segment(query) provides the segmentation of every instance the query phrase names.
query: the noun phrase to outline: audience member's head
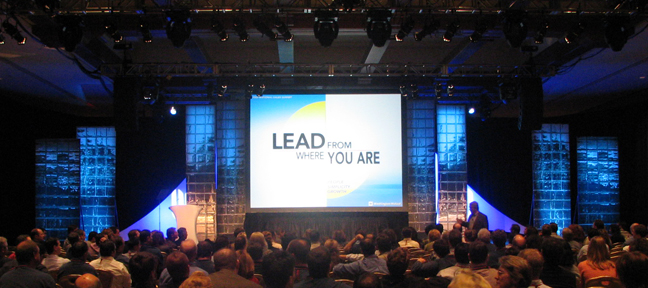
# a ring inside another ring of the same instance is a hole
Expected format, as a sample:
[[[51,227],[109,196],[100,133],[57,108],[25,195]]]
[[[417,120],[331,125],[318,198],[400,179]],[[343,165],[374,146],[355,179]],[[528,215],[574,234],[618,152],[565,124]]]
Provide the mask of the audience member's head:
[[[264,252],[268,249],[268,245],[262,232],[253,232],[250,236],[248,243],[248,245],[253,245],[251,244],[255,243],[261,246]]]
[[[604,222],[600,219],[596,219],[598,220],[595,220],[593,224],[593,228],[598,230],[602,229],[606,229],[605,228]]]
[[[75,282],[75,287],[80,288],[102,288],[102,286],[101,282],[98,277],[92,274],[88,273],[87,273],[78,277]]]
[[[129,251],[136,252],[138,252],[141,247],[141,242],[140,244],[139,238],[134,238],[129,240],[128,240],[127,244],[128,242]]]
[[[552,222],[552,223],[549,224],[551,229],[552,234],[553,233],[556,233],[557,235],[558,229],[559,228],[557,223]]]
[[[453,226],[453,230],[459,230],[461,233],[463,226],[459,223],[454,223]]]
[[[182,241],[186,240],[188,236],[187,229],[184,227],[179,227],[181,228],[177,229],[179,239],[178,240]]]
[[[526,241],[525,237],[519,234],[514,236],[512,241],[511,244],[513,247],[517,247],[520,251],[521,250],[526,248]]]
[[[440,231],[436,229],[432,229],[427,233],[429,242],[433,242],[439,240],[441,237],[441,233]]]
[[[247,248],[248,242],[244,231],[235,238],[234,243],[234,249],[237,251],[242,250],[246,250]]]
[[[0,235],[0,258],[2,258],[6,257],[6,254],[8,250],[8,241],[5,237],[1,237]]]
[[[552,237],[544,237],[537,235],[526,235],[525,239],[527,248],[538,249],[540,249],[544,240],[550,238],[554,238]]]
[[[362,252],[362,254],[366,257],[370,256],[375,254],[375,246],[373,240],[369,238],[364,238],[360,243],[360,248]]]
[[[137,229],[133,229],[129,231],[127,235],[128,235],[129,240],[136,239],[140,240],[139,239],[140,231]]]
[[[524,288],[529,287],[533,278],[532,275],[532,268],[525,259],[517,256],[504,256],[499,259],[500,265],[496,279],[498,288]]]
[[[131,275],[132,283],[132,287],[155,287],[156,275],[157,268],[159,259],[151,253],[147,252],[140,252],[133,255],[130,259],[128,264],[128,268]]]
[[[408,267],[409,258],[410,258],[409,252],[408,248],[400,247],[391,251],[388,256],[387,261],[387,265],[389,273],[392,277],[403,277]]]
[[[175,227],[171,227],[167,229],[166,232],[167,239],[174,241],[178,237],[178,233]]]
[[[511,233],[511,234],[515,235],[520,234],[520,230],[521,230],[520,226],[517,224],[512,224],[510,229]]]
[[[484,243],[480,241],[477,241],[470,243],[469,254],[470,262],[473,264],[481,264],[486,262],[488,255],[488,249],[485,243]]]
[[[70,258],[73,259],[81,260],[85,261],[87,256],[88,250],[88,246],[86,242],[82,241],[77,241],[77,242],[73,244],[70,248],[68,252]]]
[[[69,233],[67,238],[68,242],[71,245],[75,243],[80,240],[80,237],[78,233],[76,232],[73,232]]]
[[[310,238],[311,244],[319,243],[320,241],[320,235],[319,231],[315,230],[313,230],[312,232],[311,230],[310,236],[309,234]]]
[[[440,258],[443,258],[447,256],[450,252],[450,246],[446,240],[437,240],[432,244],[434,253]]]
[[[288,284],[292,282],[292,276],[294,271],[295,261],[294,257],[286,251],[276,251],[265,256],[264,256],[262,264],[263,278],[267,288],[282,288],[287,287]]]
[[[449,243],[451,247],[451,249],[456,247],[458,244],[462,243],[462,238],[461,231],[456,229],[453,229],[453,230],[449,232]]]
[[[564,240],[556,238],[550,237],[542,242],[542,247],[541,252],[545,262],[545,267],[558,267],[562,259],[564,252],[563,246]]]
[[[390,238],[387,234],[383,233],[379,233],[376,239],[376,245],[378,250],[382,253],[388,252],[390,251],[392,247],[392,243]]]
[[[146,245],[150,244],[151,240],[151,234],[149,230],[141,230],[139,234],[139,238],[140,242],[142,245]]]
[[[590,240],[587,251],[587,256],[588,264],[594,268],[602,270],[613,264],[605,262],[609,262],[610,256],[609,249],[603,237],[597,236]]]
[[[215,252],[223,248],[227,248],[230,244],[229,239],[224,235],[220,235],[216,237],[216,238],[213,245],[213,252]]]
[[[202,259],[200,260],[207,259],[211,259],[213,248],[212,244],[206,241],[202,241],[198,243],[197,250],[197,259]]]
[[[166,244],[166,241],[164,235],[161,231],[156,231],[153,231],[151,235],[152,239],[152,242],[155,247],[159,247]]]
[[[23,242],[28,240],[30,241],[32,240],[30,236],[26,234],[20,234],[16,239],[16,245],[17,245]]]
[[[332,239],[336,240],[339,243],[345,243],[347,239],[346,240],[346,236],[343,230],[337,230],[333,231]]]
[[[546,237],[550,237],[551,235],[551,226],[548,224],[544,224],[541,228],[541,236]]]
[[[538,229],[533,226],[529,225],[528,227],[527,225],[525,232],[525,236],[539,235],[538,234]]]
[[[470,243],[475,241],[477,238],[477,231],[476,231],[472,229],[467,229],[464,233],[464,239],[466,243]]]
[[[187,256],[189,260],[189,262],[193,262],[196,259],[198,251],[198,248],[195,241],[191,239],[189,239],[182,241],[179,250]]]
[[[213,258],[213,263],[214,261],[216,271],[221,271],[219,270],[226,269],[236,271],[237,267],[237,261],[238,257],[235,251],[231,249],[227,248],[223,248],[214,253]]]
[[[485,228],[483,228],[478,231],[477,238],[478,240],[483,242],[486,243],[490,243],[491,239],[491,234],[489,230]]]
[[[281,239],[281,244],[284,250],[286,250],[289,245],[289,243],[298,238],[295,233],[291,232],[285,232],[285,233]]]
[[[380,280],[377,275],[374,274],[369,272],[366,272],[362,274],[354,281],[353,288],[377,288],[381,287],[381,283]]]
[[[491,234],[491,238],[492,242],[498,249],[502,249],[506,246],[507,236],[506,232],[504,230],[498,229]]]
[[[406,227],[402,228],[402,234],[403,238],[411,238],[412,236],[412,232],[409,227]]]
[[[635,251],[626,253],[618,259],[616,269],[618,277],[625,286],[627,288],[644,288],[648,286],[648,265],[648,256],[642,253]]]
[[[630,251],[637,251],[643,253],[643,254],[648,256],[648,238],[642,238],[634,240],[630,246]]]
[[[306,264],[307,262],[307,257],[310,250],[310,245],[306,240],[302,239],[295,239],[290,242],[287,247],[287,252],[291,254],[292,254],[298,264]]]
[[[562,231],[562,235],[563,239],[567,242],[573,241],[574,237],[574,235],[571,229],[569,228],[564,228]]]
[[[30,238],[35,242],[41,242],[45,241],[46,234],[45,233],[41,228],[35,228],[31,230],[30,234]]]
[[[573,235],[573,240],[577,242],[581,243],[585,240],[585,236],[583,228],[580,225],[576,224],[572,224],[567,227],[572,231]]]
[[[114,257],[115,255],[116,247],[113,241],[109,240],[107,240],[99,244],[100,252],[100,256],[105,257]]]
[[[213,287],[212,284],[211,280],[208,275],[200,271],[196,271],[187,278],[179,287],[180,288],[209,288]]]
[[[240,227],[236,227],[238,228],[235,228],[233,234],[234,238],[238,237],[239,234],[243,232],[245,232],[244,228]]]
[[[526,249],[519,252],[518,256],[526,260],[530,266],[532,270],[532,280],[539,279],[539,278],[543,268],[544,260],[540,252],[536,249]]]
[[[40,264],[41,259],[40,255],[39,248],[36,242],[30,240],[26,240],[18,244],[15,254],[16,255],[16,259],[19,265],[24,265],[29,266],[33,268]]]
[[[189,258],[183,253],[179,251],[174,251],[166,257],[165,265],[168,272],[172,279],[175,286],[178,286],[189,277],[190,270],[189,269]]]
[[[641,238],[645,238],[648,234],[648,230],[646,226],[647,225],[639,224],[634,227],[634,237],[637,239]]]
[[[61,248],[60,243],[58,238],[52,237],[45,241],[45,246],[47,254],[52,255],[59,255],[61,252]]]
[[[448,288],[462,288],[466,287],[477,288],[490,288],[491,286],[487,280],[482,276],[468,269],[463,269],[457,274],[452,281],[448,286]]]
[[[236,252],[238,258],[238,262],[237,271],[238,275],[242,277],[247,279],[251,279],[254,275],[255,264],[254,261],[250,255],[244,250],[240,250]]]
[[[324,247],[320,246],[312,250],[308,253],[307,260],[309,275],[315,279],[326,278],[330,269],[331,263],[331,258],[330,251]]]
[[[469,253],[469,249],[470,245],[466,243],[459,243],[455,248],[455,256],[457,263],[461,264],[466,265],[470,263]]]
[[[264,248],[261,244],[254,242],[250,242],[246,250],[246,251],[252,258],[255,262],[257,262],[261,261],[264,254]],[[242,251],[244,250],[239,250]]]

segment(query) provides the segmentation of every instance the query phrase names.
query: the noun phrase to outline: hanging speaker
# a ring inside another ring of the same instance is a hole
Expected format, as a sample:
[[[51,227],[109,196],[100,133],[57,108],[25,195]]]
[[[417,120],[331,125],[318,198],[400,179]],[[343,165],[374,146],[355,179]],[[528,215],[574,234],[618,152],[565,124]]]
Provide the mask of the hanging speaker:
[[[529,78],[520,78],[520,110],[518,122],[518,126],[519,130],[539,130],[542,126],[544,105],[543,102],[543,94],[542,79],[539,77],[533,77]]]

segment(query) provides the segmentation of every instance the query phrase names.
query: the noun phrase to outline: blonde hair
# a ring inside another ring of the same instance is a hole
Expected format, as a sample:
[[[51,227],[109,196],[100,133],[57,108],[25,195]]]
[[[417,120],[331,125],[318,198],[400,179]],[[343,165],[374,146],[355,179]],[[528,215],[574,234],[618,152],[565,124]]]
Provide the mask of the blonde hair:
[[[179,288],[208,288],[212,287],[212,284],[210,279],[204,272],[198,271],[196,272],[195,272],[180,285]]]
[[[465,287],[474,288],[492,288],[490,284],[486,280],[483,276],[475,273],[469,269],[462,269],[455,277],[452,281],[448,286],[448,288],[461,288]]]
[[[587,264],[594,269],[599,270],[606,270],[611,268],[615,268],[614,262],[610,261],[610,254],[606,242],[604,238],[599,236],[595,236],[597,237],[592,238],[589,244],[587,251]]]

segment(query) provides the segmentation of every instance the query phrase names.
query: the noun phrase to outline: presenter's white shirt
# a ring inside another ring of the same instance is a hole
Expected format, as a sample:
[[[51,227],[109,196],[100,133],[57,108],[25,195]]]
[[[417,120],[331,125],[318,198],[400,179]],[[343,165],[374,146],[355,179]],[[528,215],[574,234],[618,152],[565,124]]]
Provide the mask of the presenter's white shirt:
[[[131,278],[129,273],[126,267],[121,262],[117,261],[112,257],[103,257],[103,256],[98,259],[91,261],[89,264],[98,270],[104,270],[108,271],[112,273],[114,277],[110,288],[131,288]]]

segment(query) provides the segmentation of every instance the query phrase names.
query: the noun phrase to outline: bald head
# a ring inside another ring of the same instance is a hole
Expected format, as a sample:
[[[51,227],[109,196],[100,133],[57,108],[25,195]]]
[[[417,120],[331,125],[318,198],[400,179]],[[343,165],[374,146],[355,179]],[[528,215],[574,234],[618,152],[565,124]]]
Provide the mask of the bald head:
[[[213,255],[213,259],[215,266],[216,270],[219,271],[225,269],[236,271],[238,258],[235,251],[228,248],[224,248],[219,250]]]
[[[180,247],[180,251],[184,253],[188,258],[190,262],[194,261],[196,259],[197,255],[197,245],[195,241],[190,239],[187,240],[183,241],[182,240]]]
[[[515,235],[512,241],[511,245],[520,249],[524,249],[526,245],[526,241],[525,237],[519,234],[517,235]]]
[[[75,282],[75,286],[78,288],[102,288],[102,285],[100,281],[96,276],[89,273],[86,273],[77,278]]]

